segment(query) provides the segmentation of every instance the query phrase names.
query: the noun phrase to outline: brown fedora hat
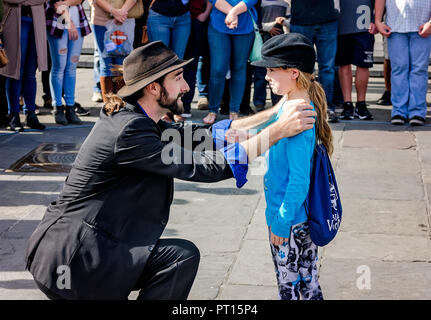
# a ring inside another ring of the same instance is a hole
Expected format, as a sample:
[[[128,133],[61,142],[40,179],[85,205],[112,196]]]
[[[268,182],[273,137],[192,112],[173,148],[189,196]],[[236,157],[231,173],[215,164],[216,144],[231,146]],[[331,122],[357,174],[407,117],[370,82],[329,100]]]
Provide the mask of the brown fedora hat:
[[[193,58],[186,61],[181,59],[170,49],[164,45],[162,41],[155,41],[147,44],[134,50],[124,59],[123,66],[123,76],[125,84],[117,93],[122,98],[129,96],[165,75],[186,65],[193,61]]]

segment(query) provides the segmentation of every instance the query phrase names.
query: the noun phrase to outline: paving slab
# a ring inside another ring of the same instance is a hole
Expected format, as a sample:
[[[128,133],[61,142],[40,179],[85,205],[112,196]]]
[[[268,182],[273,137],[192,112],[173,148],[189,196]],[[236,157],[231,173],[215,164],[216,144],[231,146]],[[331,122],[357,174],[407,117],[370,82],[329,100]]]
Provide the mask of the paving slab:
[[[343,216],[340,230],[346,232],[352,232],[376,234],[416,236],[422,236],[427,237],[429,233],[429,228],[428,217],[426,213],[426,205],[425,201],[376,200],[353,198],[343,198]]]
[[[431,290],[429,286],[431,282],[431,263],[417,262],[386,262],[370,260],[329,259],[324,261],[320,271],[320,282],[325,299],[332,300],[353,300],[387,300],[391,299],[400,300],[427,300],[431,299]]]
[[[391,234],[393,235],[373,233],[345,232],[339,231],[335,239],[325,247],[324,256],[324,263],[329,259],[346,259],[391,261],[404,262],[410,262],[414,261],[425,262],[431,262],[431,242],[429,238],[425,236],[404,236],[396,234]]]
[[[343,138],[343,148],[368,148],[391,149],[410,149],[416,147],[415,135],[412,132],[392,131],[394,129],[383,126],[382,130],[377,130],[366,128],[364,131],[364,126],[358,126],[358,128],[351,128],[345,131]]]

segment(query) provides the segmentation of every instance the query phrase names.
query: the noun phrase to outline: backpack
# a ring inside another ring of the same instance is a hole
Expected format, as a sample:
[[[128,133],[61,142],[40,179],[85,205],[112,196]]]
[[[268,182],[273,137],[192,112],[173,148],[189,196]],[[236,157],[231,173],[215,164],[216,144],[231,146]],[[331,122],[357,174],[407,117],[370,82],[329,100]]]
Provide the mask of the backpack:
[[[313,243],[319,246],[324,246],[330,242],[336,235],[340,227],[342,214],[342,208],[340,198],[336,181],[332,166],[324,144],[317,144],[314,151],[311,176],[310,186],[308,195],[304,205],[309,219],[309,226],[311,239]]]

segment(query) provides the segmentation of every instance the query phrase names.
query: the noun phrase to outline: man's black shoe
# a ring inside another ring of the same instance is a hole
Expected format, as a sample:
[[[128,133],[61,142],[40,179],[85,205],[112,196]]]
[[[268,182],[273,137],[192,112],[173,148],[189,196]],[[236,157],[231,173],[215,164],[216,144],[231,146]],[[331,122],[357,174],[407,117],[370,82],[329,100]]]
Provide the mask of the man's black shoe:
[[[27,113],[26,120],[26,125],[32,129],[43,130],[45,129],[45,125],[41,124],[38,119],[37,114],[36,116],[35,111],[30,111]]]
[[[391,92],[389,91],[385,91],[382,96],[377,102],[378,106],[379,105],[389,106],[392,105],[391,98]]]
[[[391,124],[396,125],[404,125],[407,121],[407,119],[399,115],[398,115],[391,117]]]
[[[423,126],[425,123],[425,119],[419,116],[413,116],[413,117],[409,119],[409,124],[412,126]]]
[[[354,118],[354,106],[352,102],[344,102],[343,105],[343,110],[340,118],[344,120],[353,120]]]
[[[90,114],[90,112],[82,107],[77,101],[74,106],[75,108],[75,113],[79,115],[80,116],[86,116]]]
[[[356,102],[356,107],[355,111],[354,116],[359,118],[361,120],[373,120],[373,116],[370,111],[369,111],[365,102],[366,101]]]

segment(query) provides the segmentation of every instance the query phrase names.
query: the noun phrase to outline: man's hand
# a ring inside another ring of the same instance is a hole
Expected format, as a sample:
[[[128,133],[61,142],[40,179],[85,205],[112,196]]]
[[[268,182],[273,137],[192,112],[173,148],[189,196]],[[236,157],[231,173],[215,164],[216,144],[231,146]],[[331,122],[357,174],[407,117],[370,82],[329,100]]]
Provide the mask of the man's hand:
[[[286,238],[280,237],[272,233],[272,231],[271,230],[270,240],[273,245],[277,245],[278,246],[288,242],[288,239]]]
[[[284,21],[286,20],[285,17],[277,17],[275,20],[275,22],[281,25],[283,25]]]
[[[239,143],[248,139],[253,135],[249,134],[246,130],[228,129],[225,135],[226,141],[230,144],[235,143]]]
[[[301,99],[297,99],[295,100],[287,101],[286,104],[285,110],[277,121],[280,127],[281,133],[283,137],[290,137],[298,134],[306,130],[312,129],[314,125],[315,121],[314,117],[318,116],[316,112],[312,110],[313,108],[311,105],[307,104],[305,100]]]
[[[269,33],[271,36],[275,36],[283,33],[283,31],[278,28],[274,27],[269,31]]]
[[[373,35],[377,34],[378,32],[377,28],[375,24],[371,22],[369,28],[368,32]]]
[[[384,23],[382,22],[376,22],[375,25],[377,29],[383,36],[388,37],[391,35],[391,28]]]
[[[421,37],[426,38],[431,35],[431,22],[429,21],[423,24],[419,27],[419,32],[418,32]]]

